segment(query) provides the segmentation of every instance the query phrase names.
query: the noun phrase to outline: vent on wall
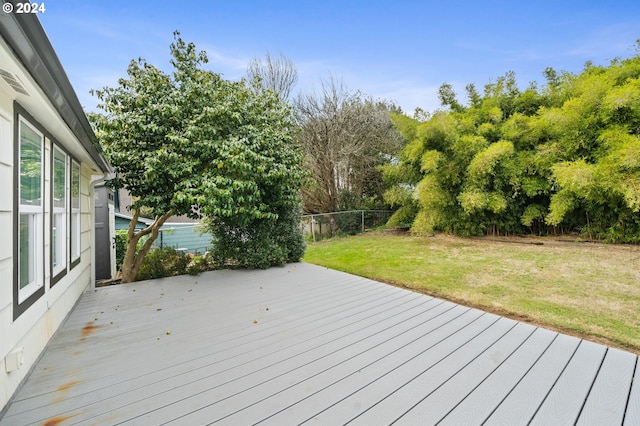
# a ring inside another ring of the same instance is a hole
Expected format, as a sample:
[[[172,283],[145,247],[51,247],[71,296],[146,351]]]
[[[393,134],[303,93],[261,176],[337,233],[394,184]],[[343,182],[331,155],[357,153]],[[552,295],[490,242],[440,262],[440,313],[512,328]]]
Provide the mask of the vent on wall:
[[[29,96],[29,94],[23,86],[18,77],[7,71],[1,68],[0,69],[0,75],[9,85],[12,89],[19,93]]]

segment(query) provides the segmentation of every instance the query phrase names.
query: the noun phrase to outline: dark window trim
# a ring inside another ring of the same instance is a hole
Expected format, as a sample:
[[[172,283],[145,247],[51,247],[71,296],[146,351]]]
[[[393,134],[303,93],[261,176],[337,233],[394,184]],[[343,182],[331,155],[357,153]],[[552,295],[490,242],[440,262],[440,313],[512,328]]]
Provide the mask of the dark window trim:
[[[42,275],[43,285],[25,300],[19,304],[19,266],[18,262],[19,254],[19,223],[20,217],[18,191],[20,178],[19,174],[20,154],[20,142],[19,137],[20,115],[24,118],[47,138],[49,137],[48,133],[43,129],[42,125],[21,106],[18,102],[14,101],[14,136],[13,134],[14,143],[13,176],[14,180],[13,191],[14,204],[13,225],[13,262],[14,266],[13,281],[13,317],[14,321],[39,299],[44,295],[46,284],[45,279],[47,275],[43,264]],[[43,204],[42,228],[45,233],[45,220],[46,216]],[[45,244],[41,246],[43,263],[45,258]],[[43,142],[43,156],[45,151],[44,140]],[[46,171],[43,169],[43,178]]]
[[[81,263],[81,256],[79,256],[76,260],[72,261],[70,265],[70,270],[74,268]]]

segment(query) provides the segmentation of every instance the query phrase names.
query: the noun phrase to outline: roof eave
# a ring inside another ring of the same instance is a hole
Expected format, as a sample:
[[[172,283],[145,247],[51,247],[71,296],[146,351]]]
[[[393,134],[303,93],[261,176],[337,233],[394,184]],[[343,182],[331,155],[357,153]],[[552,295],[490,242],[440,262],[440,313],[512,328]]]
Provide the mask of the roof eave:
[[[69,128],[75,135],[89,155],[103,172],[110,174],[113,170],[104,156],[102,150],[73,88],[44,30],[37,17],[31,14],[13,14],[0,13],[0,32],[7,43],[41,89]],[[8,2],[4,0],[0,0],[3,4]]]

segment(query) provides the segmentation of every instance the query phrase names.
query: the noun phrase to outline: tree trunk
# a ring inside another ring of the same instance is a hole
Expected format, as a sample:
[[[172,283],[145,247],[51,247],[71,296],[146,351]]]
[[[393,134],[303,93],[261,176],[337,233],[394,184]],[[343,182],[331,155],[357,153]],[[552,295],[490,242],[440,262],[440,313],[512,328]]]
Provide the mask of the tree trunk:
[[[134,215],[129,226],[127,236],[128,234],[127,250],[124,257],[122,267],[122,283],[129,283],[135,281],[136,276],[140,266],[144,258],[150,249],[153,243],[158,238],[159,230],[172,213],[170,212],[162,216],[156,216],[154,222],[144,229],[136,231],[135,228],[139,218],[139,209],[134,209]],[[149,236],[138,253],[136,253],[137,245],[141,238],[146,235],[150,235]]]

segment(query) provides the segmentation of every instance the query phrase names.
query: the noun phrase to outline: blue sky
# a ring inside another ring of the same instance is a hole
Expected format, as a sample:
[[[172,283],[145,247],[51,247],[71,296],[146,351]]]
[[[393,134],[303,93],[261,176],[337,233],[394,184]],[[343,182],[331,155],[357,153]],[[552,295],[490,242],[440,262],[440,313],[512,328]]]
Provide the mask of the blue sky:
[[[635,55],[635,40],[640,39],[640,0],[577,1],[548,0],[474,1],[375,1],[298,0],[294,1],[224,0],[88,1],[57,0],[46,2],[46,11],[40,19],[85,109],[94,110],[98,101],[89,94],[90,89],[116,85],[118,78],[126,76],[127,63],[140,57],[169,72],[169,48],[175,30],[179,30],[184,40],[193,42],[210,57],[209,68],[234,81],[244,76],[247,62],[268,52],[283,53],[296,64],[299,74],[297,91],[306,92],[319,89],[322,80],[333,76],[343,80],[346,86],[377,98],[392,100],[410,115],[417,106],[431,112],[439,107],[436,90],[444,81],[452,84],[463,101],[465,84],[474,83],[478,89],[509,71],[515,71],[518,84],[524,89],[531,80],[544,84],[543,71],[548,65],[559,71],[580,72],[587,60],[605,66],[612,58]]]

